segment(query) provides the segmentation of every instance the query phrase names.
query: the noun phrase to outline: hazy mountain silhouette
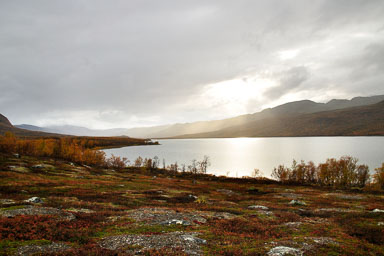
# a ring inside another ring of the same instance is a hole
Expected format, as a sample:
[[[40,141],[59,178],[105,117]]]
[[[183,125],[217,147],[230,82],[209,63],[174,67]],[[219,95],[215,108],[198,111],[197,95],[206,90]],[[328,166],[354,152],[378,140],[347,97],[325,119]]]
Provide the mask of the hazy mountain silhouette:
[[[207,133],[193,134],[178,136],[175,138],[209,138],[232,137],[267,137],[300,136],[355,136],[384,135],[384,101],[376,104],[328,111],[290,116],[269,118],[257,121],[253,121],[243,125],[234,126],[216,131]]]
[[[306,114],[349,108],[374,104],[384,100],[384,95],[379,95],[370,97],[356,97],[350,100],[342,99],[334,99],[326,103],[318,103],[313,101],[307,100],[298,101],[286,103],[273,108],[269,108],[257,113],[249,114],[221,120],[203,121],[188,123],[180,123],[167,125],[148,127],[140,127],[127,129],[123,128],[119,128],[103,130],[96,130],[83,127],[66,125],[60,126],[41,127],[26,125],[16,125],[16,127],[36,131],[84,136],[116,136],[127,135],[131,137],[150,138],[162,138],[178,136],[188,134],[198,134],[218,131],[232,127],[240,127],[259,120],[278,118],[284,118]]]

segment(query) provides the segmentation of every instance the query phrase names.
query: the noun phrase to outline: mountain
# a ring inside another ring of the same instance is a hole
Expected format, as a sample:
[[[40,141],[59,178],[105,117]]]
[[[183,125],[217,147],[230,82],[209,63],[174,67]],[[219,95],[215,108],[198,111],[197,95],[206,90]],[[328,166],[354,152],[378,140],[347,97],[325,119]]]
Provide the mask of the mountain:
[[[384,100],[384,95],[367,97],[356,97],[350,100],[342,99],[334,99],[326,103],[318,103],[310,100],[306,100],[291,102],[277,106],[273,108],[264,109],[263,111],[251,114],[242,115],[221,120],[203,121],[188,123],[180,123],[160,126],[129,128],[131,129],[120,128],[101,130],[89,129],[84,127],[64,125],[65,126],[55,126],[41,127],[26,125],[18,125],[15,127],[36,131],[83,136],[120,136],[125,135],[137,138],[164,138],[178,136],[188,134],[199,134],[217,131],[236,126],[242,126],[255,121],[274,118],[283,118],[300,115],[348,108],[368,105],[377,103]]]
[[[243,125],[238,125],[212,132],[179,136],[174,138],[208,138],[231,137],[272,137],[295,136],[355,136],[384,135],[384,101],[376,104],[328,111],[275,118],[264,119],[259,121],[253,121]]]
[[[193,134],[211,132],[235,126],[245,125],[246,124],[254,121],[272,118],[279,118],[303,114],[313,113],[332,110],[368,105],[380,102],[384,100],[384,95],[378,95],[380,96],[364,97],[356,97],[350,100],[332,100],[327,103],[318,103],[308,100],[299,101],[286,103],[273,108],[269,108],[257,113],[249,114],[221,120],[211,121],[207,121],[172,125],[167,128],[160,131],[142,135],[143,137],[158,138],[171,137],[186,134]]]
[[[0,115],[0,126],[5,127],[12,127],[12,125],[8,119],[9,118],[7,118],[1,114]]]
[[[19,125],[15,125],[15,127],[32,131],[39,131],[51,133],[63,134],[79,136],[126,136],[128,133],[130,137],[136,137],[136,138],[140,137],[144,134],[146,134],[148,130],[152,133],[155,132],[160,131],[170,126],[169,125],[153,127],[149,127],[131,128],[129,129],[125,128],[103,129],[90,129],[85,127],[68,125],[56,126],[51,126],[41,127],[32,125],[24,124]]]
[[[60,134],[48,133],[47,133],[40,131],[34,131],[27,129],[23,129],[13,126],[9,120],[4,115],[0,114],[0,135],[2,135],[6,133],[7,132],[11,132],[17,136],[24,137],[51,137],[64,136]],[[28,125],[25,127],[32,128],[32,126],[28,126]]]

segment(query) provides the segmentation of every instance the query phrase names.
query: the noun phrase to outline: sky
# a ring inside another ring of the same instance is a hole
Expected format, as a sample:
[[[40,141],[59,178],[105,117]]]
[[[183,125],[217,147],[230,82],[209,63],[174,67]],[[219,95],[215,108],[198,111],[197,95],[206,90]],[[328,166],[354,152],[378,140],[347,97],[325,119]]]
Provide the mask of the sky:
[[[348,98],[384,94],[384,0],[217,0],[151,0],[0,0],[0,113],[8,117],[13,124],[25,123],[42,126],[69,124],[101,129],[117,127],[135,127],[218,119],[255,112],[287,102],[306,99],[323,102],[336,98]]]

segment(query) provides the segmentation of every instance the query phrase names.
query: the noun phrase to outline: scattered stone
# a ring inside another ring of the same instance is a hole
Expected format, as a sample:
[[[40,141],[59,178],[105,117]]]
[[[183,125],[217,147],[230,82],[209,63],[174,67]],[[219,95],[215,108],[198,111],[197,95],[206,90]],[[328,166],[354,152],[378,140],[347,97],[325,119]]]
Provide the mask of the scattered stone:
[[[190,255],[200,255],[202,254],[200,246],[203,244],[206,244],[206,240],[198,238],[196,233],[173,232],[165,234],[157,235],[122,235],[118,236],[108,237],[104,239],[99,243],[101,247],[111,250],[125,250],[126,253],[137,254],[143,253],[144,251],[152,249],[173,248],[178,248],[182,249],[185,254]],[[134,245],[136,247],[131,247]]]
[[[37,197],[32,197],[26,200],[25,201],[25,202],[30,203],[43,203],[43,200],[41,198]]]
[[[296,228],[303,224],[302,222],[286,222],[288,223],[284,223],[284,226],[292,227]]]
[[[371,212],[378,213],[384,213],[384,210],[379,209],[375,209]]]
[[[315,212],[338,212],[342,213],[347,212],[359,212],[356,210],[349,209],[337,208],[319,208],[321,209],[316,209]]]
[[[264,210],[266,211],[270,209],[269,208],[265,206],[259,205],[252,205],[247,207],[249,208],[247,209],[251,209]]]
[[[9,205],[17,203],[13,200],[11,199],[0,199],[0,204],[3,205]]]
[[[384,226],[384,222],[378,222],[377,226],[378,225],[379,226]]]
[[[58,209],[49,207],[36,207],[28,205],[23,208],[7,210],[0,211],[0,216],[9,218],[21,215],[55,215],[62,219],[67,220],[71,220],[75,219],[75,217],[72,213],[68,213]]]
[[[49,253],[58,253],[63,252],[67,250],[72,249],[72,247],[66,244],[62,243],[51,243],[53,244],[37,245],[28,245],[19,247],[16,252],[15,255],[21,255],[25,256]]]
[[[293,200],[288,203],[291,205],[299,205],[304,206],[307,204],[305,202],[298,200]]]
[[[82,208],[78,209],[73,208],[67,209],[67,210],[71,212],[81,213],[85,213],[89,214],[91,213],[95,213],[95,211],[93,210]]]
[[[170,220],[167,220],[160,223],[162,225],[178,225],[189,226],[192,224],[189,221],[174,219]]]
[[[277,256],[292,255],[299,256],[304,254],[299,249],[283,246],[279,246],[274,248],[273,248],[269,251],[267,255],[272,256]]]

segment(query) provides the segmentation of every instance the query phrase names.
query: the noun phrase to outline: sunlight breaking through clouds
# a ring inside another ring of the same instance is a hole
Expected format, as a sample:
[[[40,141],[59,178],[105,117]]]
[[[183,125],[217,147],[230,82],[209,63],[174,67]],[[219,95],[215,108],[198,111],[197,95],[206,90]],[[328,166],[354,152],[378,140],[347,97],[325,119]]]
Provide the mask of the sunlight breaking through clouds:
[[[276,84],[273,80],[267,79],[262,78],[258,76],[251,77],[247,77],[224,81],[218,83],[210,84],[205,87],[201,97],[207,105],[215,106],[221,109],[221,114],[229,116],[247,113],[248,109],[246,108],[250,101],[258,100],[256,101],[262,100],[265,90],[272,87]]]

